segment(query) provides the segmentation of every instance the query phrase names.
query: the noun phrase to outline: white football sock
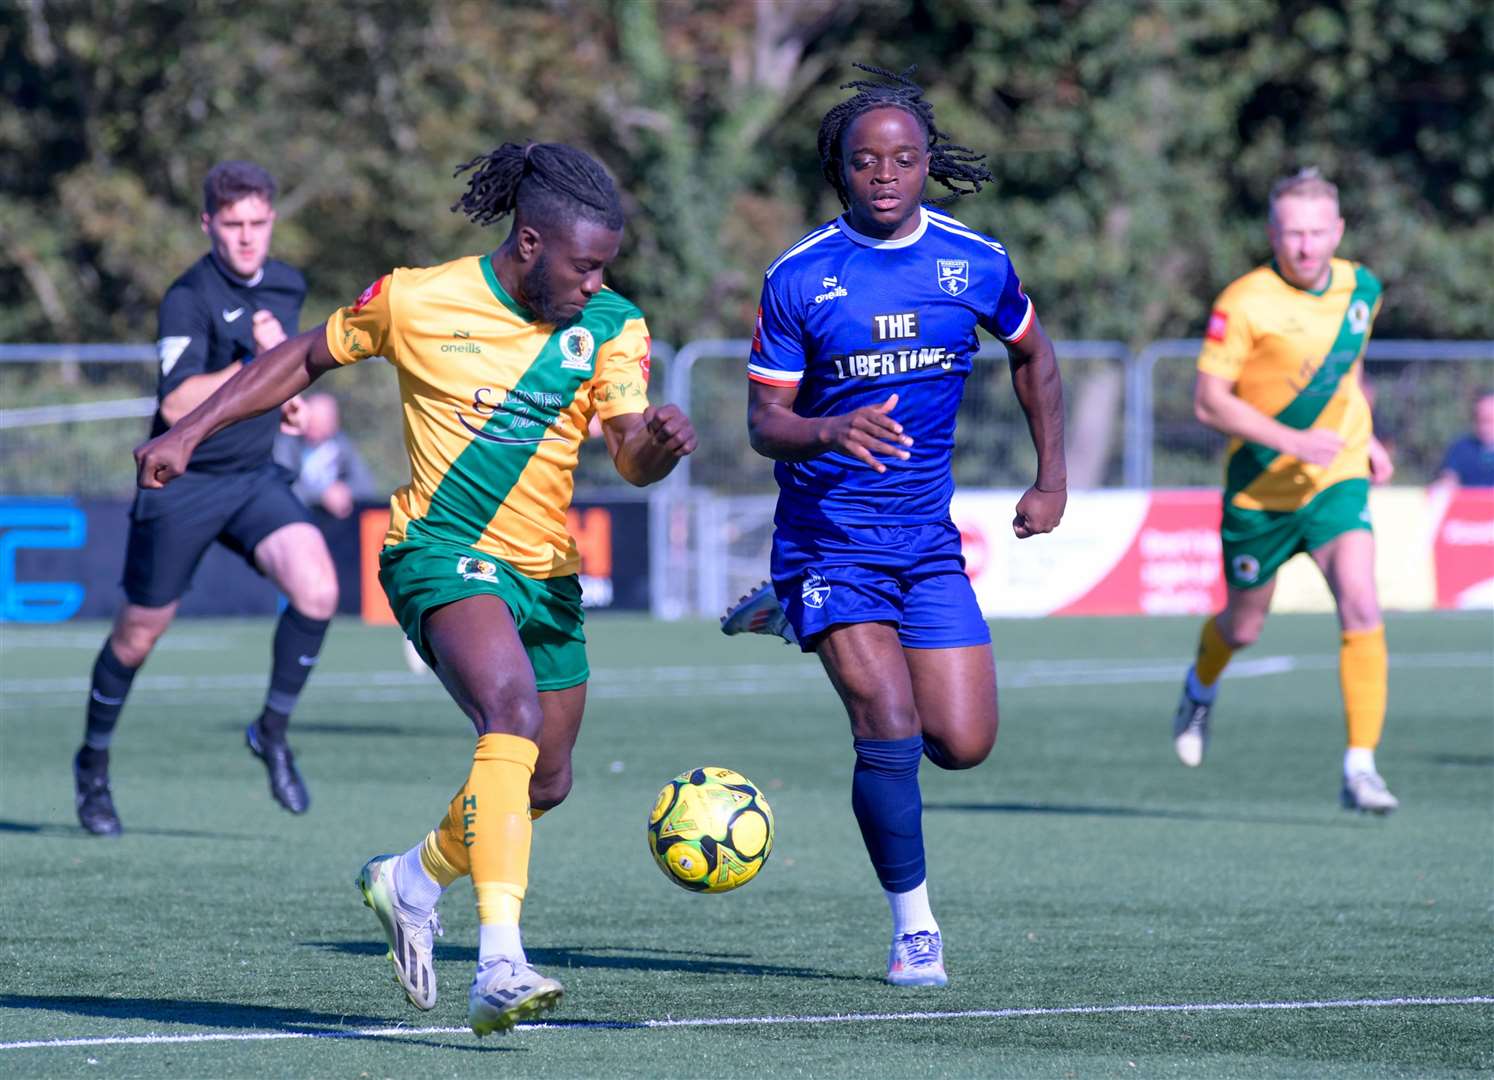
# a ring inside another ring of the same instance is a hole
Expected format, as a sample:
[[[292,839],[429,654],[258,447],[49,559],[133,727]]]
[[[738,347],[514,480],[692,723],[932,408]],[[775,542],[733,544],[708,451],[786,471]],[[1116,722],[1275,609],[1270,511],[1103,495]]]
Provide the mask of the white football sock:
[[[939,927],[930,909],[926,879],[913,889],[902,893],[895,893],[884,889],[884,894],[888,900],[893,920],[893,938],[906,934],[923,931],[938,932]]]
[[[399,857],[395,869],[395,883],[400,905],[407,913],[419,919],[433,911],[442,894],[442,889],[425,869],[420,857],[423,841]]]
[[[522,944],[520,930],[517,925],[479,924],[479,966],[489,961],[504,958],[523,963],[528,963]]]
[[[1343,771],[1345,776],[1360,772],[1375,773],[1376,769],[1373,749],[1351,747],[1346,750],[1343,765]]]

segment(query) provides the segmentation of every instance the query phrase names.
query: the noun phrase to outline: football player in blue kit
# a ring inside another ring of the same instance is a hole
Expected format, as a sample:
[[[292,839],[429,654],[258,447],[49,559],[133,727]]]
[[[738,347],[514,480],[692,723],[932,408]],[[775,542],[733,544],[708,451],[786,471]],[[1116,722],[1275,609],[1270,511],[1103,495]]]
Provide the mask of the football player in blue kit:
[[[122,585],[126,599],[93,666],[83,742],[74,759],[75,804],[81,826],[94,835],[116,836],[122,831],[110,787],[109,756],[115,727],[136,673],[172,621],[207,547],[218,540],[275,583],[288,601],[274,632],[272,669],[263,711],[246,729],[247,748],[266,766],[271,796],[290,813],[305,813],[310,799],[286,740],[288,718],[318,656],[338,599],[335,571],[325,541],[290,485],[294,477],[273,462],[270,454],[283,411],[273,410],[212,435],[194,450],[186,473],[169,489],[139,492],[132,508]],[[167,290],[158,313],[159,402],[150,434],[161,435],[243,367],[296,332],[307,289],[298,270],[268,256],[275,218],[273,177],[252,162],[229,161],[217,163],[204,178],[201,223],[211,248]],[[283,412],[293,425],[298,399]]]
[[[749,433],[753,449],[774,460],[779,493],[771,558],[772,581],[728,611],[723,630],[778,633],[817,654],[849,715],[856,756],[851,801],[870,859],[890,905],[893,925],[887,981],[899,985],[945,985],[942,941],[927,892],[918,772],[923,756],[945,770],[971,768],[987,758],[998,732],[997,693],[990,635],[965,572],[959,533],[950,516],[952,448],[958,407],[983,327],[1006,344],[1014,387],[1037,450],[1037,478],[1017,502],[1013,529],[1019,538],[1048,532],[1058,525],[1066,504],[1062,390],[1055,354],[1003,246],[922,200],[930,176],[958,197],[993,180],[976,153],[947,141],[912,75],[857,65],[879,78],[845,84],[856,94],[827,112],[818,135],[823,171],[847,211],[790,246],[767,270],[749,365]]]

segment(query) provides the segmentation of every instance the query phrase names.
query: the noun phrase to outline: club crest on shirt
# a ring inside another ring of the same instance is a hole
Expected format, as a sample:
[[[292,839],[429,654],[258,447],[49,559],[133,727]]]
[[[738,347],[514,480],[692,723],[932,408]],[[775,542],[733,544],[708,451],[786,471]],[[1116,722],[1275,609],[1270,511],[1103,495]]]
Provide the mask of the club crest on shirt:
[[[495,563],[482,559],[470,557],[460,557],[457,563],[457,573],[465,580],[481,580],[497,584],[497,567]]]
[[[584,371],[589,373],[592,369],[592,359],[595,348],[594,337],[588,329],[582,326],[572,326],[562,332],[559,339],[559,349],[562,357],[561,364],[562,369]]]
[[[965,291],[969,283],[969,267],[968,260],[937,259],[938,281],[939,287],[951,296],[956,296]]]
[[[831,590],[830,584],[816,571],[811,570],[807,572],[803,581],[801,592],[802,601],[806,607],[818,609],[823,607]]]
[[[1363,334],[1368,328],[1370,321],[1370,311],[1369,306],[1363,299],[1356,299],[1349,307],[1347,313],[1347,322],[1352,332],[1356,334]]]

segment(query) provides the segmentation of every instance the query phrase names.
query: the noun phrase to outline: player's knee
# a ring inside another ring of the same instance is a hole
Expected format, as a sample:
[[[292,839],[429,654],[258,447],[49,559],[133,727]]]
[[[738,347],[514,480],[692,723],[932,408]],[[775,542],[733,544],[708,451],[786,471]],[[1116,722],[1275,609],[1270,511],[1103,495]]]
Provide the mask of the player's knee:
[[[479,735],[500,733],[515,735],[533,740],[538,737],[543,719],[541,708],[531,689],[516,678],[497,674],[471,702],[469,712]]]
[[[167,626],[153,623],[125,619],[115,626],[110,636],[110,646],[118,660],[127,667],[134,668],[143,665]]]
[[[1382,624],[1383,618],[1377,604],[1373,599],[1361,598],[1345,601],[1341,606],[1340,617],[1344,629],[1351,631],[1372,629]]]
[[[1265,622],[1265,617],[1249,616],[1238,616],[1231,620],[1227,626],[1220,625],[1221,635],[1229,646],[1235,650],[1242,649],[1254,644],[1260,638]]]
[[[854,734],[859,738],[893,741],[909,738],[919,734],[921,729],[916,711],[910,705],[873,701],[853,702],[848,708]]]
[[[953,738],[933,738],[925,734],[924,741],[924,753],[930,762],[942,769],[955,771],[973,768],[986,760],[994,746],[996,732],[994,728],[988,734],[974,734]]]
[[[335,574],[318,575],[309,575],[307,580],[300,582],[289,600],[295,608],[308,618],[320,620],[330,619],[336,613],[339,600],[339,592]]]

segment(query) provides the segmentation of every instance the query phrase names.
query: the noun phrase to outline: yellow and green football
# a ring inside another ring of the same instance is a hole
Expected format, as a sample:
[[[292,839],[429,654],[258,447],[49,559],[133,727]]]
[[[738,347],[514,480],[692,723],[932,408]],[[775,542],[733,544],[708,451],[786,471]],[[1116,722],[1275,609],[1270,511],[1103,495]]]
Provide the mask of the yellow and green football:
[[[661,870],[671,881],[692,892],[720,893],[736,889],[756,876],[772,851],[774,824],[771,808],[759,789],[739,773],[720,767],[702,767],[680,774],[662,788],[650,813],[647,832],[650,851]]]

